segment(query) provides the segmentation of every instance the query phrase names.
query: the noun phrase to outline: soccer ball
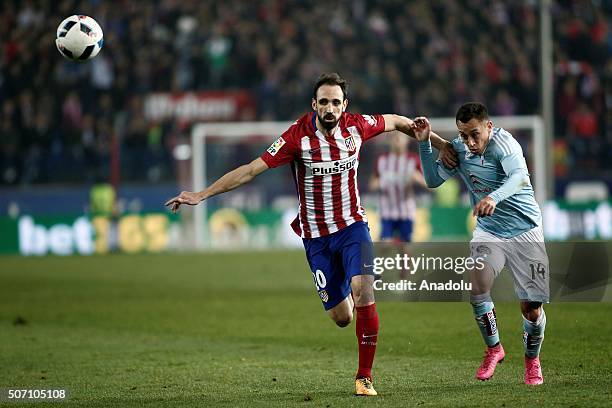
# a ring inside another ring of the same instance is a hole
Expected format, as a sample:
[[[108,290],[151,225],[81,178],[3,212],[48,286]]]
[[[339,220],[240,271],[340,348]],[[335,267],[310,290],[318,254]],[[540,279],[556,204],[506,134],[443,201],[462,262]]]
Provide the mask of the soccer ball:
[[[66,58],[73,61],[83,62],[94,58],[100,51],[103,45],[103,32],[100,26],[93,18],[83,15],[74,15],[67,18],[61,22],[57,30],[56,41],[56,45],[61,54]]]

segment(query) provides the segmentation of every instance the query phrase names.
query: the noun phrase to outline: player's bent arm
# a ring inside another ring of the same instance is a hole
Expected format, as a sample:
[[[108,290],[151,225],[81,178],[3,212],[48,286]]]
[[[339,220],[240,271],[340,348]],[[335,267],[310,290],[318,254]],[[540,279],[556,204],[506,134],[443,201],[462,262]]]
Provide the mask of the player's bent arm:
[[[512,151],[504,154],[499,159],[503,169],[508,177],[504,183],[495,191],[488,195],[496,204],[513,195],[521,191],[522,188],[530,184],[528,169],[519,144],[515,142],[511,144]]]
[[[498,189],[493,192],[488,195],[496,204],[521,191],[522,188],[530,184],[528,172],[526,170],[520,168],[514,170],[508,177],[508,178]]]
[[[433,153],[431,144],[429,139],[423,141],[419,141],[419,154],[424,177],[427,187],[431,188],[435,188],[439,186],[446,180],[440,176],[438,170],[440,164],[433,159]]]
[[[240,166],[224,175],[207,188],[199,193],[200,197],[200,202],[214,196],[234,189],[253,180],[257,176],[269,168],[267,164],[259,157],[248,164]]]
[[[432,132],[434,131],[430,132],[430,139],[432,146],[441,152],[446,151],[444,150],[449,149],[454,153],[451,142],[448,141],[444,139],[434,132]]]
[[[444,139],[435,133],[436,132],[430,131],[430,139],[433,146],[435,148],[439,151],[438,159],[447,167],[451,170],[459,165],[458,156],[456,152],[453,147],[452,143]]]

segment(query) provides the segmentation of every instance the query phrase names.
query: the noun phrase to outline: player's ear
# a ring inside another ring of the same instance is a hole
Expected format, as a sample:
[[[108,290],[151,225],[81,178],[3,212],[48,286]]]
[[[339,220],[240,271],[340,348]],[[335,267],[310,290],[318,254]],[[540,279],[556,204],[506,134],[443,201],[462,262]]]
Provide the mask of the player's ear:
[[[344,101],[342,103],[342,112],[346,111],[348,104],[348,99],[344,99]]]
[[[316,111],[316,101],[313,97],[311,101],[311,106],[314,111]]]
[[[487,128],[490,132],[493,128],[493,124],[492,121],[489,120],[487,123]]]

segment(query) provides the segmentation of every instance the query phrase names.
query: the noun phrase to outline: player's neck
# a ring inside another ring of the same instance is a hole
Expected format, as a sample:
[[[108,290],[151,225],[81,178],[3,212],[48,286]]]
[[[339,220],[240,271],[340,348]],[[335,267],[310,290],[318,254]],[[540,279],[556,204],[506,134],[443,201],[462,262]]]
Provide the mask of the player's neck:
[[[484,155],[488,147],[491,140],[491,134],[489,134],[488,138],[480,154],[478,155],[482,156]]]

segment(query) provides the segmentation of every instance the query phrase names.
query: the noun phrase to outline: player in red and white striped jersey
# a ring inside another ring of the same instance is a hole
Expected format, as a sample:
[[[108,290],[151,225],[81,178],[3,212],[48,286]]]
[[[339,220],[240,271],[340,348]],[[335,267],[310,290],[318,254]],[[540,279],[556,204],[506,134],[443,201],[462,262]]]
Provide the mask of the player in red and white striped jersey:
[[[288,163],[292,163],[292,170],[297,187],[299,199],[299,212],[292,225],[296,233],[307,239],[326,236],[344,228],[358,221],[367,221],[361,202],[356,177],[359,164],[359,152],[363,142],[385,131],[385,118],[381,115],[362,115],[344,112],[329,132],[317,129],[317,112],[303,114],[261,157],[268,167],[276,167]],[[331,112],[328,117],[333,118]]]
[[[361,203],[356,177],[361,147],[365,141],[383,132],[398,130],[412,135],[413,120],[397,115],[362,115],[345,112],[348,106],[346,81],[337,74],[322,74],[314,85],[311,106],[313,111],[302,116],[267,149],[262,156],[227,173],[202,192],[184,192],[165,203],[176,212],[182,204],[195,205],[210,197],[240,187],[269,168],[291,163],[299,199],[299,212],[292,225],[297,233],[302,236],[308,260],[318,294],[330,316],[341,328],[352,322],[354,308],[357,314],[356,331],[358,340],[359,364],[355,382],[357,395],[377,395],[370,380],[378,333],[378,315],[374,302],[372,245],[365,213]],[[441,158],[453,167],[456,159],[451,144],[437,137],[431,141],[441,152]]]
[[[422,187],[427,187],[420,169],[420,161],[418,156],[408,151],[409,138],[406,134],[399,132],[394,132],[389,137],[389,151],[379,156],[376,163],[375,173],[370,182],[370,189],[379,191],[379,215],[381,219],[381,240],[391,240],[398,234],[401,241],[410,243],[411,239],[416,208],[414,186],[416,184]]]

